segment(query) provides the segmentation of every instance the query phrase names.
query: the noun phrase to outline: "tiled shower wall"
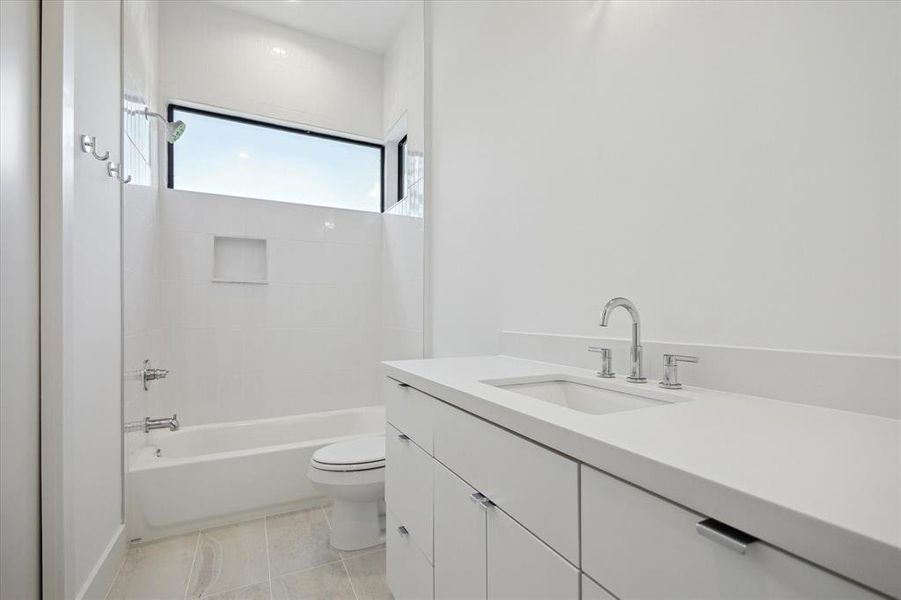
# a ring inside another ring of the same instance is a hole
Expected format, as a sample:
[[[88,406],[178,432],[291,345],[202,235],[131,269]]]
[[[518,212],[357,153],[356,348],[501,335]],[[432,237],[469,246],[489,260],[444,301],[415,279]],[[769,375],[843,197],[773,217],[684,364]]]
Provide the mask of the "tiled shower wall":
[[[163,412],[177,412],[183,425],[190,425],[281,416],[379,404],[377,382],[380,342],[382,215],[378,214],[169,190],[162,190],[161,310],[163,367],[171,368]],[[212,277],[214,236],[246,237],[266,240],[268,253],[268,284],[213,282]]]
[[[410,189],[406,198],[396,204],[383,216],[384,222],[382,245],[381,348],[381,360],[413,359],[423,357],[423,336],[424,268],[423,264],[424,242],[423,198],[422,189],[423,181],[421,177]]]
[[[141,113],[146,106],[159,111],[157,100],[157,49],[158,3],[143,0],[122,3],[123,43],[123,82],[124,88],[122,158],[124,173],[133,180],[122,188],[123,282],[123,316],[124,420],[129,421],[141,419],[148,415],[159,416],[157,398],[166,393],[162,381],[145,392],[137,375],[145,359],[150,359],[156,367],[160,362],[161,336],[159,302],[159,193],[156,174],[158,170],[155,123],[144,118]],[[128,434],[126,444],[130,447],[141,444],[142,434]]]

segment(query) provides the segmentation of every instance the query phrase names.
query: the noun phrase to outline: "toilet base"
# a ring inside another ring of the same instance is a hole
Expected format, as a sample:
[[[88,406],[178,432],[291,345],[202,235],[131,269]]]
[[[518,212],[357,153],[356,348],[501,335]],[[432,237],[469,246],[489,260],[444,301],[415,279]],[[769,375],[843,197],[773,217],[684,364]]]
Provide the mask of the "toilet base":
[[[385,543],[383,524],[384,519],[380,517],[380,504],[379,500],[359,502],[351,501],[335,498],[333,504],[331,522],[330,545],[336,549],[347,551],[357,550]]]

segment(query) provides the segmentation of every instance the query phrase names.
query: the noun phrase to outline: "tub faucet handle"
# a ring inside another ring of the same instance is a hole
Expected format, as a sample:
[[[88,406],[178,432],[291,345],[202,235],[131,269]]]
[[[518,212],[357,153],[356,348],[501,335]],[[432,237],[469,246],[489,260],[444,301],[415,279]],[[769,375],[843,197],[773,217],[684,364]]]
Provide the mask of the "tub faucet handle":
[[[144,391],[148,391],[148,382],[168,377],[169,369],[153,368],[150,365],[150,360],[148,359],[143,362],[143,368],[141,371],[141,378],[143,382]]]

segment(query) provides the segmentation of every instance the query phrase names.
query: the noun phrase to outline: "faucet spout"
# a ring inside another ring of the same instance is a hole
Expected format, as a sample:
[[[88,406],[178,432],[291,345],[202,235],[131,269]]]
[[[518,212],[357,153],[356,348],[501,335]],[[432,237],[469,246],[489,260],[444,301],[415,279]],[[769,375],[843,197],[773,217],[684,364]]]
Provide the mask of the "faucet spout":
[[[610,314],[617,308],[622,308],[626,310],[632,320],[632,336],[630,352],[630,360],[631,364],[630,373],[626,380],[635,383],[644,383],[648,379],[644,376],[643,365],[643,361],[640,331],[640,318],[636,305],[625,297],[615,297],[606,303],[602,310],[600,321],[600,327],[607,327]]]

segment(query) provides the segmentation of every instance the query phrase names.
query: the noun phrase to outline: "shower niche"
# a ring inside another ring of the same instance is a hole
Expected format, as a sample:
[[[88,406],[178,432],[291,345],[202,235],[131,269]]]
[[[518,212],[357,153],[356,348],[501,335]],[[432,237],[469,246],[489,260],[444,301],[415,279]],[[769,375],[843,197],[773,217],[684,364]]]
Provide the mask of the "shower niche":
[[[267,240],[263,239],[220,236],[214,236],[213,243],[213,267],[212,282],[263,284],[268,283],[268,249]]]

